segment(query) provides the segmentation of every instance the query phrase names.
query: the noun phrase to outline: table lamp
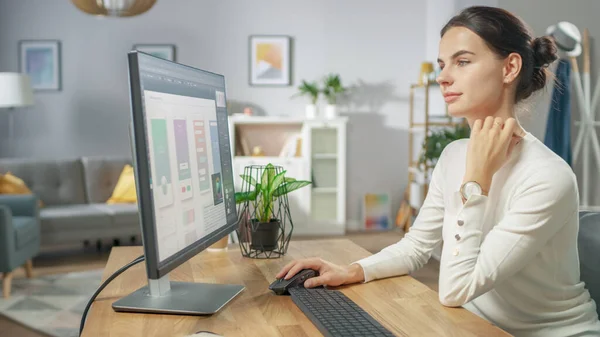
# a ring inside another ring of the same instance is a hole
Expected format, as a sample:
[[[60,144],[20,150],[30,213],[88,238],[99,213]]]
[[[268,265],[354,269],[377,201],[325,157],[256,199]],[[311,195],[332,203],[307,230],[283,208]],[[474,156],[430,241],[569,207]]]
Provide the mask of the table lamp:
[[[33,93],[29,78],[27,75],[18,73],[0,73],[0,108],[9,108],[9,119],[8,123],[9,127],[9,142],[10,140],[9,148],[12,149],[13,129],[13,112],[14,108],[33,105],[34,103]]]

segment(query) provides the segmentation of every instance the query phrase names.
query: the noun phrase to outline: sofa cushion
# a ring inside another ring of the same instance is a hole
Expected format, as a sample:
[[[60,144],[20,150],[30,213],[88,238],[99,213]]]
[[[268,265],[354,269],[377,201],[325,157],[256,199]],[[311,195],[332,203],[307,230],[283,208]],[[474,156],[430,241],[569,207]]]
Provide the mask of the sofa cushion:
[[[578,244],[580,263],[581,280],[584,282],[592,297],[596,302],[598,314],[600,315],[600,265],[598,262],[598,256],[600,256],[600,213],[592,212],[580,212],[580,226],[578,238]]]
[[[96,157],[82,157],[82,163],[84,168],[84,172],[87,200],[91,203],[104,203],[110,198],[122,172],[126,164],[132,164],[132,159],[125,157]]]
[[[92,204],[94,206],[110,215],[113,221],[113,225],[119,227],[125,226],[133,224],[139,224],[139,219],[138,208],[137,204]]]
[[[12,218],[15,235],[16,249],[21,249],[31,242],[34,241],[40,237],[40,229],[37,223],[35,218],[31,217],[23,216],[16,216]]]
[[[106,230],[112,226],[112,221],[110,215],[106,212],[91,205],[82,204],[80,205],[71,205],[47,207],[40,210],[40,215],[42,230],[42,234],[49,232],[61,233],[70,230],[76,231],[87,227],[99,230]]]
[[[76,159],[67,159],[55,160],[45,159],[41,160],[28,158],[24,159],[11,159],[0,159],[0,173],[10,172],[23,180],[26,185],[47,205],[81,204],[86,203],[83,171],[83,167],[80,160]]]

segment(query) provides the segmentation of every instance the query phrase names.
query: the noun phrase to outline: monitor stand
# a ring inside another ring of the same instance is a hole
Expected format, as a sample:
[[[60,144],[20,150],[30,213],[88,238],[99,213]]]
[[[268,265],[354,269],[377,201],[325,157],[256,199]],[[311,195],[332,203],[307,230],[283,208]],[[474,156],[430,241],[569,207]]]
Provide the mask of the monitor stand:
[[[164,314],[209,315],[217,312],[236,296],[243,291],[245,287],[241,285],[202,283],[170,282],[168,274],[159,279],[148,279],[148,285],[141,288],[127,296],[113,303],[112,308],[118,312],[131,312]]]

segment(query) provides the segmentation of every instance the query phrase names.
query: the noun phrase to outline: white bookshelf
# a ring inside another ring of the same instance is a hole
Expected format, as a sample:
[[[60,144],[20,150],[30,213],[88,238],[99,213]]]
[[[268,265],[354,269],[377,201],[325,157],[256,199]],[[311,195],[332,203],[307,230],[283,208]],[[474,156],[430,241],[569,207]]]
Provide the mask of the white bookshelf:
[[[346,219],[346,130],[347,118],[305,120],[294,118],[263,116],[229,116],[230,125],[229,129],[233,160],[234,179],[237,192],[242,185],[239,175],[243,173],[244,167],[251,165],[265,165],[269,163],[281,166],[287,171],[286,175],[303,180],[312,180],[313,184],[290,193],[288,197],[290,211],[294,225],[294,235],[340,235],[345,233]],[[265,156],[255,157],[246,154],[256,146],[261,146]],[[295,142],[290,140],[301,139],[296,149]]]

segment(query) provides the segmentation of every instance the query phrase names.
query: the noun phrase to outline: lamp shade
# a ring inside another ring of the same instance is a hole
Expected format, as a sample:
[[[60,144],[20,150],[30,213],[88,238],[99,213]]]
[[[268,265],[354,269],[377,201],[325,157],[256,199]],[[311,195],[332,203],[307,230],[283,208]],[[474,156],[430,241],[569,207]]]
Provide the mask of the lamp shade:
[[[34,104],[33,93],[29,78],[27,75],[19,73],[0,73],[0,108],[25,106]]]
[[[126,17],[138,15],[147,11],[155,4],[156,0],[72,0],[73,4],[79,9],[84,12],[93,15],[103,16]]]

